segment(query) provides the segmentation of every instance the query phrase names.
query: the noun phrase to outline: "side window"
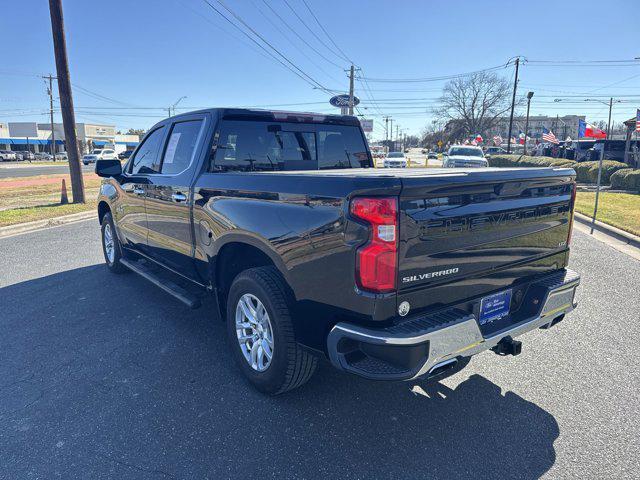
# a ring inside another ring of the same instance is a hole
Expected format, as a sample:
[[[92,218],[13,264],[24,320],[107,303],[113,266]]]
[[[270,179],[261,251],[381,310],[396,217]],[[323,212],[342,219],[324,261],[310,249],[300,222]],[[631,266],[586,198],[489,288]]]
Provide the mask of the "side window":
[[[164,134],[165,128],[164,126],[153,131],[144,141],[139,148],[132,160],[130,173],[135,174],[141,174],[158,173],[160,170],[160,161],[159,156],[160,144]]]
[[[354,168],[369,166],[369,159],[366,146],[359,129],[351,126],[341,126],[325,127],[323,126],[318,128],[318,169],[325,169]]]
[[[174,124],[171,131],[163,157],[162,164],[161,173],[166,174],[176,174],[181,172],[188,167],[194,154],[198,137],[202,124],[202,120],[196,120],[181,122]]]
[[[270,138],[270,144],[267,151],[269,155],[274,161],[278,170],[308,170],[317,168],[316,157],[316,147],[315,134],[312,132],[275,131]]]
[[[316,136],[313,131],[294,131],[285,124],[281,124],[266,122],[242,121],[225,121],[222,125],[217,141],[214,161],[209,171],[219,172],[238,171],[308,170],[317,170],[317,159]]]
[[[359,127],[343,125],[309,124],[303,125],[284,122],[271,122],[226,120],[222,124],[216,142],[215,156],[209,170],[213,172],[243,171],[304,170],[369,167],[371,163],[365,141]]]
[[[263,122],[224,121],[217,140],[214,162],[212,170],[217,172],[240,171],[260,171],[277,169],[277,159],[273,157],[273,150],[270,146],[271,142],[267,136],[268,132]]]

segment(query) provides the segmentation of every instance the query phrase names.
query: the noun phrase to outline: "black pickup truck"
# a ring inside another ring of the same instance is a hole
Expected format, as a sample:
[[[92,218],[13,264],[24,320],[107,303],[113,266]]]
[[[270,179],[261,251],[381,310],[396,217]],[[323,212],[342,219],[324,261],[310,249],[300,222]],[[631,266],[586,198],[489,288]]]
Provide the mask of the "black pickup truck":
[[[381,380],[440,379],[462,369],[473,355],[490,348],[500,355],[519,354],[521,343],[513,338],[531,330],[553,326],[575,307],[574,296],[580,276],[567,269],[575,193],[575,172],[568,168],[491,169],[376,169],[358,120],[354,117],[236,109],[210,109],[172,117],[154,125],[123,167],[118,160],[98,160],[95,172],[104,178],[99,194],[98,213],[106,262],[112,272],[134,271],[194,309],[208,292],[214,299],[205,303],[224,321],[238,366],[260,391],[277,395],[309,380],[320,358],[327,358],[338,369],[368,378]]]

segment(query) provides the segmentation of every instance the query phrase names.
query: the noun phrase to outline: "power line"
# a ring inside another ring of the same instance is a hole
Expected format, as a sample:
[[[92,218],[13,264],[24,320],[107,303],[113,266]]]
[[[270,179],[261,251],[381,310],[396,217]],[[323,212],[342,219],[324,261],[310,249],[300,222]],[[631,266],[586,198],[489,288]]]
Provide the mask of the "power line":
[[[92,91],[86,88],[74,83],[70,84],[77,90],[84,94],[96,99],[107,102],[121,105],[126,106],[134,106],[128,103],[117,100]]]
[[[239,26],[233,22],[222,12],[213,5],[207,0],[203,0],[207,5],[242,33],[253,42],[270,55],[277,61],[297,76],[309,84],[324,91],[329,91],[324,86],[301,69],[287,57],[250,26],[238,15],[220,0],[215,0],[219,4],[226,10],[239,22],[279,56],[284,62],[270,52],[260,43]],[[289,68],[289,65],[294,68]]]
[[[379,83],[422,83],[446,80],[462,77],[503,69],[507,67],[512,63],[509,61],[502,65],[487,68],[474,71],[456,74],[442,76],[430,77],[408,78],[380,78],[364,77],[367,81]]]
[[[342,55],[334,50],[321,39],[307,24],[291,5],[287,0],[283,0],[287,6],[294,14],[298,19],[315,38],[328,50],[333,54],[341,58],[350,63],[353,63],[347,57]]]
[[[317,63],[298,45],[287,35],[285,33],[260,7],[254,0],[250,0],[255,7],[260,13],[288,42],[306,58],[323,73],[329,78],[334,81],[338,82],[340,81],[327,72]],[[275,12],[270,6],[270,5],[262,0],[265,5],[275,13]],[[285,22],[285,26],[289,26]],[[333,64],[338,67],[340,65]]]
[[[331,42],[343,56],[343,57],[352,64],[355,63],[351,60],[349,58],[333,39],[321,23],[308,4],[306,0],[302,0],[307,9],[314,19],[318,25],[328,38]]]
[[[609,59],[605,60],[544,60],[526,59],[526,63],[537,64],[605,64],[618,63],[633,64],[640,65],[639,61],[635,59],[627,59],[613,60]]]
[[[273,59],[242,38],[238,36],[214,22],[209,17],[193,8],[191,8],[188,4],[184,3],[180,0],[176,0],[179,4],[189,10],[193,13],[201,18],[205,21],[226,34],[237,41],[261,56],[269,60],[273,60]]]
[[[281,16],[277,12],[266,0],[261,0],[277,18],[298,38],[318,55],[326,61],[336,67],[342,69],[344,66],[340,65],[327,57],[319,51],[312,45],[302,36]]]

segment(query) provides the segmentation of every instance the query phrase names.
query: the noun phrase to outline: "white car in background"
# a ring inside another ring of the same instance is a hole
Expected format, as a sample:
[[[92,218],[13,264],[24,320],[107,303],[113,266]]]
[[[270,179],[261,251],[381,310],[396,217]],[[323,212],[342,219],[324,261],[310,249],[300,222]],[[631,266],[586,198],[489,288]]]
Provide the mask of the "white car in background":
[[[95,163],[98,160],[108,160],[117,159],[117,155],[113,149],[103,149],[99,150],[95,150],[91,153],[83,156],[82,161],[85,166],[91,163]]]
[[[403,152],[389,152],[386,156],[383,161],[383,168],[407,168],[407,160]]]
[[[463,145],[457,145],[449,148],[443,159],[443,167],[447,168],[484,167],[488,167],[488,160],[484,158],[484,153],[480,147]]]
[[[6,150],[0,150],[0,161],[6,161],[17,160],[17,156],[15,152],[10,151]]]

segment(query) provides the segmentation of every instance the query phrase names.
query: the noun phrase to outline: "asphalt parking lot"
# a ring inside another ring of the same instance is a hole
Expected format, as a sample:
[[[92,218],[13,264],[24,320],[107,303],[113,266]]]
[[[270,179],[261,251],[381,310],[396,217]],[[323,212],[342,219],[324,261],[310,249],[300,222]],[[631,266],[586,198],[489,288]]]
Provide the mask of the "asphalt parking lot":
[[[582,274],[578,309],[557,327],[523,336],[523,354],[503,359],[489,352],[478,355],[462,373],[440,383],[377,383],[349,376],[324,365],[305,387],[278,398],[267,398],[251,389],[231,361],[222,325],[211,313],[210,304],[191,312],[133,274],[114,276],[102,264],[97,221],[92,220],[0,239],[0,478],[324,478],[636,478],[640,464],[640,369],[636,366],[640,332],[638,287],[640,262],[577,231],[574,235],[571,267]]]
[[[28,177],[44,175],[65,174],[69,174],[69,167],[67,163],[60,165],[39,165],[35,162],[30,164],[23,162],[19,163],[11,162],[0,163],[0,178]],[[83,173],[94,172],[95,165],[91,164],[81,166]]]

